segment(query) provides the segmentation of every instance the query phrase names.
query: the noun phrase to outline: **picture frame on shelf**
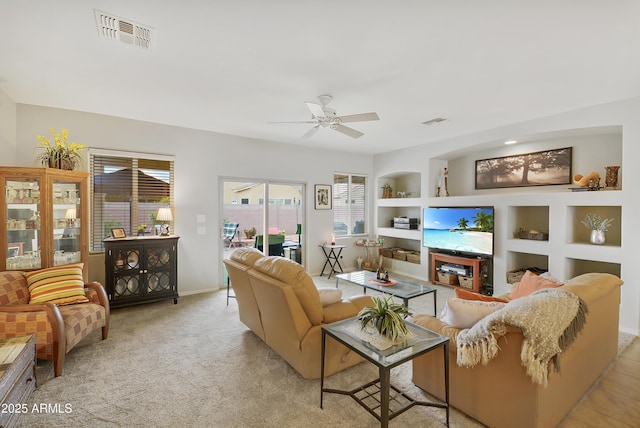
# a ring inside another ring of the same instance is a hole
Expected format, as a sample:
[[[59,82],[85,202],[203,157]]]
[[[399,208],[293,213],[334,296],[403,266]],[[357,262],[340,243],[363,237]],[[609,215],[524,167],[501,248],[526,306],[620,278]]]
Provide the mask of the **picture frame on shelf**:
[[[475,161],[475,190],[500,188],[554,185],[564,185],[572,183],[572,147],[541,151],[479,160]]]
[[[111,230],[111,234],[114,239],[119,239],[126,238],[126,232],[124,228],[112,228]]]
[[[314,189],[315,199],[315,210],[332,210],[332,185],[317,184]]]

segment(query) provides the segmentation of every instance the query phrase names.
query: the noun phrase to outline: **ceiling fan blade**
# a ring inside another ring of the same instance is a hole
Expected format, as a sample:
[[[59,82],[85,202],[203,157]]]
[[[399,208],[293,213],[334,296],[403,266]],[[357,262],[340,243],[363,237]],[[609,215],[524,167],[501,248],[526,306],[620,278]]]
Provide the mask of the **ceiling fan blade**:
[[[335,130],[353,138],[358,138],[365,134],[352,128],[341,125],[340,124],[330,127]]]
[[[319,129],[319,125],[316,125],[307,131],[303,136],[303,138],[308,138],[314,135]]]
[[[286,121],[270,122],[267,123],[271,124],[291,123],[308,124],[316,124],[319,122],[316,120],[310,120],[306,121]]]
[[[379,116],[374,112],[369,112],[371,113],[353,114],[354,115],[339,116],[340,121],[344,123],[354,122],[367,121],[372,121],[379,120]]]
[[[309,102],[305,102],[305,103],[310,111],[312,113],[313,117],[322,119],[326,117],[326,115],[324,111],[322,106],[320,104]]]

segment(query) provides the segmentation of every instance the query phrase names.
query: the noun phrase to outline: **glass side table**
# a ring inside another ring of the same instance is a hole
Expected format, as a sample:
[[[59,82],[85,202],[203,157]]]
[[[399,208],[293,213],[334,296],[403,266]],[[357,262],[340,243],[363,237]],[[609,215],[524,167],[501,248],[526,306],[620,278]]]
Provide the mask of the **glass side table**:
[[[381,427],[387,427],[390,420],[416,405],[436,407],[446,409],[446,426],[449,427],[449,361],[448,356],[449,338],[410,322],[405,322],[412,334],[403,342],[385,350],[380,350],[359,338],[360,321],[355,317],[349,319],[322,326],[321,394],[319,407],[323,408],[323,393],[332,393],[349,395],[379,421]],[[437,348],[443,348],[444,356],[445,402],[439,403],[415,400],[389,383],[391,369]],[[326,340],[327,335],[333,338],[358,354],[371,363],[377,366],[379,370],[379,378],[350,391],[333,389],[324,387],[324,371]],[[393,402],[393,410],[389,407]]]

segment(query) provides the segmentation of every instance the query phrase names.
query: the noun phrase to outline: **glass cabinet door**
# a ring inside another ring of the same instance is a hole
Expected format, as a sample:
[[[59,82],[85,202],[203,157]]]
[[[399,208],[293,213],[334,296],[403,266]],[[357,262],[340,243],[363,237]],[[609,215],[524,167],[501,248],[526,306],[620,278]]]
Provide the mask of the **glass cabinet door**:
[[[41,268],[40,238],[40,215],[41,201],[40,194],[41,184],[39,178],[7,178],[5,182],[6,220],[6,240],[7,252],[6,267],[10,270]]]
[[[80,183],[76,182],[66,182],[58,180],[53,180],[53,212],[52,219],[53,223],[54,261],[54,266],[64,265],[81,261],[81,227],[80,220],[81,216]]]

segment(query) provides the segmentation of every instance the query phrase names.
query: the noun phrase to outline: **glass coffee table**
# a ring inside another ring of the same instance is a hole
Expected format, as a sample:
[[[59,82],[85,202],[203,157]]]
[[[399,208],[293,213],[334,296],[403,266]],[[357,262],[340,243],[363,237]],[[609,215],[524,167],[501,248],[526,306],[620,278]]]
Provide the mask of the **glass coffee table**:
[[[321,367],[321,385],[320,408],[323,409],[323,393],[331,393],[349,395],[380,422],[381,427],[387,427],[390,420],[416,405],[442,408],[446,410],[446,426],[449,427],[449,338],[410,322],[406,322],[411,334],[406,340],[387,349],[380,350],[359,337],[360,321],[356,317],[322,326],[322,333],[321,350],[322,354]],[[444,353],[443,373],[445,381],[445,403],[422,401],[414,399],[391,384],[390,375],[391,369],[437,348],[442,348]],[[379,373],[379,378],[352,390],[341,390],[324,387],[324,374],[326,339],[327,335],[341,343],[378,367]]]
[[[340,274],[336,275],[336,288],[338,288],[339,282],[341,280],[363,287],[365,295],[367,289],[375,290],[387,294],[403,299],[403,303],[407,308],[409,299],[428,294],[433,293],[434,315],[436,317],[437,295],[437,289],[434,287],[414,283],[398,279],[391,278],[391,282],[387,283],[376,281],[376,273],[365,270]]]

